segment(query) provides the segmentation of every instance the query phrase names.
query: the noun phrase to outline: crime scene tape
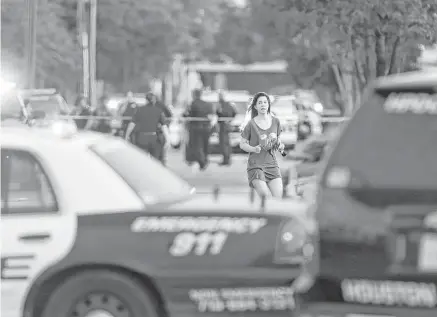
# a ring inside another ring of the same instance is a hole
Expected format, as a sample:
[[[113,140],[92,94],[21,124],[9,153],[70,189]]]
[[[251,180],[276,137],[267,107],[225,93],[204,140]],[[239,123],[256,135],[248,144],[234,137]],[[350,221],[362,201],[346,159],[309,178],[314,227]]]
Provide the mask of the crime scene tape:
[[[132,117],[106,116],[90,116],[68,115],[64,115],[60,116],[54,116],[49,119],[73,119],[94,120],[125,121],[132,120]],[[214,118],[190,117],[174,117],[172,118],[168,118],[168,121],[179,122],[211,122],[215,121],[222,122],[230,122],[234,120],[234,118],[222,118],[224,117]],[[325,118],[321,118],[321,122],[326,123],[334,123],[347,121],[350,118],[344,117],[327,117]],[[295,117],[282,117],[281,115],[280,120],[295,120]]]

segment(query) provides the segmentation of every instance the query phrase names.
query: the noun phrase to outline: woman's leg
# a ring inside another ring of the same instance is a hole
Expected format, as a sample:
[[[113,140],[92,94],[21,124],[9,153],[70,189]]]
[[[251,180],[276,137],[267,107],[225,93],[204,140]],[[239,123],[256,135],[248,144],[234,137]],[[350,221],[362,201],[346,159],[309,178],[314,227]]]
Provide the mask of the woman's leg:
[[[260,197],[270,197],[271,195],[271,194],[270,190],[265,181],[258,179],[254,179],[252,182],[252,184],[255,190]]]
[[[271,192],[272,196],[278,198],[282,198],[283,196],[283,183],[282,178],[276,178],[274,179],[273,179],[267,184],[270,192]]]

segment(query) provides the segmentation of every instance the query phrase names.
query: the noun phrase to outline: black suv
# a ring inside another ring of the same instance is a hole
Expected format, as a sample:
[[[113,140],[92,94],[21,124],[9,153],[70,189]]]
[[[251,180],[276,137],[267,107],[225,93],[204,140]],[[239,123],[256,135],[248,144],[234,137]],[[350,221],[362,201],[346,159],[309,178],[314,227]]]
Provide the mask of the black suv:
[[[313,287],[303,296],[303,316],[358,317],[384,316],[389,317],[437,317],[437,72],[432,70],[395,75],[379,79],[367,90],[363,104],[355,113],[330,151],[321,176],[314,208],[320,228],[320,248],[319,267]]]

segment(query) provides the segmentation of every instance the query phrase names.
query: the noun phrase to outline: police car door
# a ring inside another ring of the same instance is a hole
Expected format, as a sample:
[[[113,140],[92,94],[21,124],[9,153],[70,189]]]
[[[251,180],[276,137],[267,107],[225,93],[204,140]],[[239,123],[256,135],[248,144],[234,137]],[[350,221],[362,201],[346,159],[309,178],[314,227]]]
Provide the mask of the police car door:
[[[76,229],[75,217],[60,213],[57,198],[53,189],[52,183],[43,167],[43,163],[28,151],[9,149],[3,147],[1,151],[1,211],[2,215],[1,230],[2,253],[1,258],[1,312],[3,316],[21,316],[26,295],[35,279],[47,268],[58,261],[68,253],[74,240]]]

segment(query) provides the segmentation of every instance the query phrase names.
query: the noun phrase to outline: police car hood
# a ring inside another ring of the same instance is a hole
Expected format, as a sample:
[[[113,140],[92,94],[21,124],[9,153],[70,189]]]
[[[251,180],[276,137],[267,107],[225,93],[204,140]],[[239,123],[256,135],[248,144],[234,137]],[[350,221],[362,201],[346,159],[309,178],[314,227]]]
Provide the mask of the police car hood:
[[[210,213],[233,214],[231,215],[246,213],[260,213],[265,212],[271,214],[284,214],[305,215],[307,208],[307,204],[305,201],[294,199],[278,199],[270,198],[266,199],[263,207],[260,199],[254,193],[253,197],[250,193],[220,193],[216,194],[212,193],[199,193],[187,200],[173,204],[168,207],[172,211],[209,214]]]

